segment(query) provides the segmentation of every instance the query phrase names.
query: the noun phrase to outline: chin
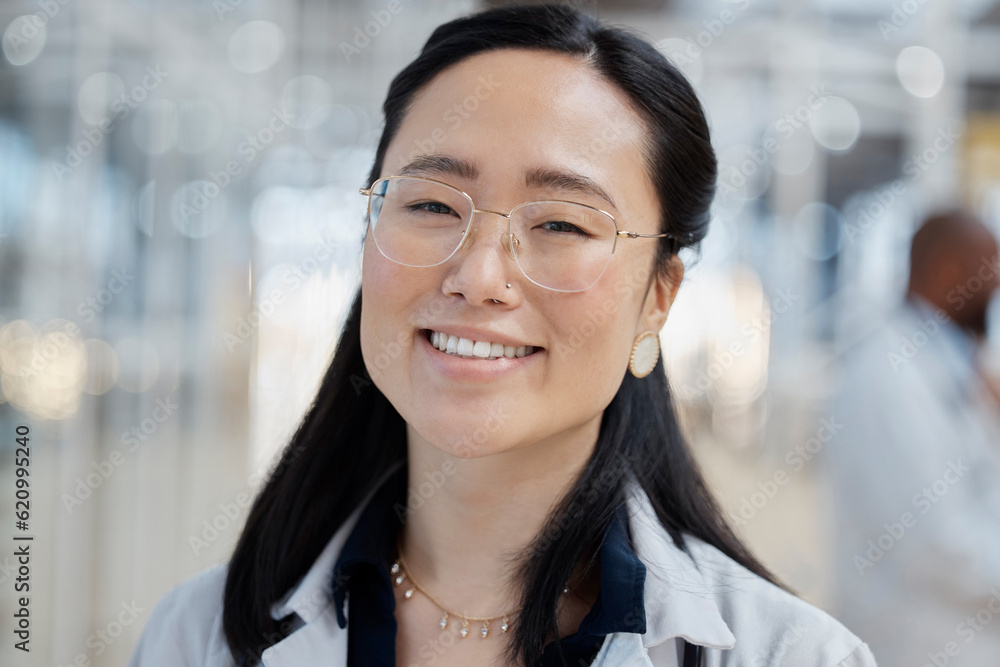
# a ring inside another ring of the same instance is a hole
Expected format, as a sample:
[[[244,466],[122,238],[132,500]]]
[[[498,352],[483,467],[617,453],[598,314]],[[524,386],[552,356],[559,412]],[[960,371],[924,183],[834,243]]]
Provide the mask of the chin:
[[[422,416],[432,415],[432,422],[420,424],[423,419],[411,423],[419,435],[434,447],[447,454],[464,459],[476,458],[500,452],[509,447],[503,428],[509,421],[500,409],[476,419],[466,409],[461,415],[453,418],[439,412],[425,411]]]
[[[422,406],[423,400],[414,406],[414,421],[407,420],[425,440],[442,451],[463,458],[473,458],[501,451],[509,438],[504,437],[513,421],[510,408],[502,401],[490,401],[484,405],[482,401],[462,402],[452,406],[440,403]]]
[[[463,443],[456,444],[452,443],[447,443],[442,447],[438,447],[442,452],[460,459],[477,459],[497,453],[497,449],[487,446],[468,445]]]

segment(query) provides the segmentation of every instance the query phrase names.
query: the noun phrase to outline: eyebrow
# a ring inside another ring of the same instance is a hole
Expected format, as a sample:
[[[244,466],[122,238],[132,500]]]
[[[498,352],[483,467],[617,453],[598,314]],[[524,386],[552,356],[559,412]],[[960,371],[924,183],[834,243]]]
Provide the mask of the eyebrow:
[[[617,210],[617,205],[609,193],[591,178],[575,172],[547,168],[535,167],[525,173],[525,185],[529,187],[551,189],[576,192],[596,197],[605,201]],[[398,171],[398,175],[432,174],[457,176],[469,180],[477,180],[481,173],[474,163],[465,159],[438,153],[417,156]]]

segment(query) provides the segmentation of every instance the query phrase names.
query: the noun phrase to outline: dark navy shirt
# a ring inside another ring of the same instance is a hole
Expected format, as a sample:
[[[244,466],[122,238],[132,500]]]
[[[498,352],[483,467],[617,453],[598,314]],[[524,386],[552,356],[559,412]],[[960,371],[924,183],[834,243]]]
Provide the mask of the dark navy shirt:
[[[338,622],[341,628],[348,626],[345,611],[345,596],[349,591],[351,623],[348,628],[348,667],[395,667],[395,646],[397,626],[394,614],[395,602],[389,568],[395,559],[397,534],[401,526],[406,504],[407,482],[405,465],[401,465],[383,483],[372,497],[344,545],[333,572],[332,590]],[[615,632],[644,633],[646,626],[643,595],[646,567],[637,557],[629,542],[625,507],[621,507],[609,527],[600,550],[601,585],[596,601],[576,632],[546,645],[540,660],[535,667],[562,667],[556,644],[561,647],[565,664],[574,667],[591,664],[607,634]],[[481,640],[476,634],[469,635]]]

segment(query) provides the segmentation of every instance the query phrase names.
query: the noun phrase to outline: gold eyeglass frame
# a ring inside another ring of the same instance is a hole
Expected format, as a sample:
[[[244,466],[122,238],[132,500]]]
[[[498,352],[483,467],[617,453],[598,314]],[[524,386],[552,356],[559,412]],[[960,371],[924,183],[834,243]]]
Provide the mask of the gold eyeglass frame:
[[[676,236],[670,233],[654,234],[641,234],[631,231],[618,230],[617,219],[610,213],[598,208],[577,202],[548,199],[522,203],[514,207],[508,213],[476,208],[470,195],[447,183],[431,178],[403,174],[379,178],[367,188],[360,188],[358,193],[367,197],[367,216],[371,221],[371,196],[378,183],[392,179],[403,178],[427,181],[449,188],[464,197],[473,209],[461,240],[447,257],[437,263],[426,265],[415,265],[405,264],[387,256],[376,241],[376,246],[384,257],[400,265],[418,268],[427,268],[440,265],[447,261],[465,245],[476,213],[491,213],[507,219],[507,231],[500,241],[504,249],[526,279],[542,288],[560,292],[582,292],[594,286],[601,277],[609,264],[617,245],[617,239],[621,237],[633,239],[638,238],[675,238],[673,253],[677,253]],[[525,206],[551,202],[571,204],[593,210],[606,216],[611,220],[615,228],[615,234],[611,252],[603,268],[591,284],[584,288],[576,290],[563,290],[540,284],[527,275],[518,260],[514,250],[520,242],[512,232],[510,219],[514,212]]]

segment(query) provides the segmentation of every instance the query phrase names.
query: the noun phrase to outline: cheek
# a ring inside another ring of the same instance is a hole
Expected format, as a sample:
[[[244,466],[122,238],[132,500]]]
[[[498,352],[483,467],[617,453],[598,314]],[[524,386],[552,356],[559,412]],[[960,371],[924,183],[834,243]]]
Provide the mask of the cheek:
[[[630,331],[626,331],[624,325],[629,319],[627,313],[628,303],[614,301],[611,292],[558,310],[553,320],[557,323],[557,343],[553,356],[560,375],[567,379],[567,386],[617,387],[622,377],[621,369],[628,363]]]
[[[380,291],[382,285],[387,284],[392,263],[380,253],[369,231],[365,239],[362,254],[362,283],[364,291],[375,293]]]
[[[363,252],[362,272],[362,304],[360,329],[362,350],[366,352],[366,345],[371,337],[380,327],[381,313],[385,302],[382,287],[385,283],[379,263],[378,252],[371,252],[370,237]]]
[[[591,386],[602,393],[615,392],[627,372],[628,362],[635,336],[635,326],[646,290],[651,262],[644,256],[634,256],[625,251],[617,265],[612,265],[593,289],[582,294],[585,298],[556,300],[548,305],[556,315],[552,320],[558,328],[560,340],[568,352],[561,356],[557,354],[561,373],[577,386]]]
[[[408,268],[390,261],[382,255],[369,234],[366,240],[363,252],[362,271],[362,288],[365,300],[375,313],[388,317],[396,310],[400,303],[405,303],[408,297],[407,291],[414,285],[413,275],[406,275]],[[386,325],[391,324],[387,320]]]
[[[382,256],[368,238],[363,254],[362,275],[362,305],[360,327],[360,336],[362,356],[372,379],[379,385],[379,378],[390,375],[397,364],[387,364],[383,357],[397,351],[397,346],[393,344],[403,335],[402,322],[398,316],[400,303],[405,301],[405,296],[398,294],[394,286],[403,285],[396,274],[396,265]]]

